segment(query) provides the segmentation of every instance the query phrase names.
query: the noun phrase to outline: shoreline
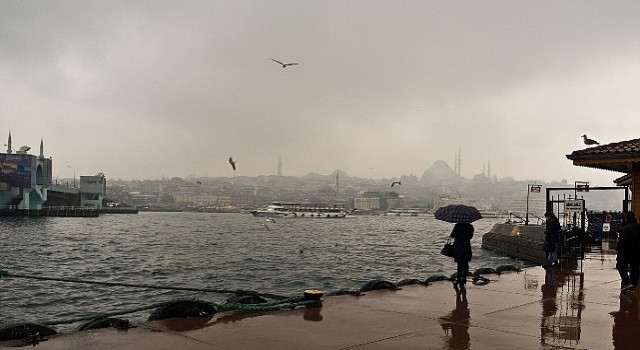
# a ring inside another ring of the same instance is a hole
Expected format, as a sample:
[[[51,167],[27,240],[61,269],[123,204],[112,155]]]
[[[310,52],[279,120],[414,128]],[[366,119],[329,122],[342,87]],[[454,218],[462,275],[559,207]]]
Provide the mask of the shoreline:
[[[366,291],[363,296],[344,295],[323,297],[321,307],[302,307],[286,310],[263,312],[236,311],[216,313],[210,318],[183,318],[145,322],[125,331],[111,328],[76,332],[54,336],[36,345],[41,349],[165,349],[178,348],[201,349],[237,349],[252,348],[271,349],[294,348],[317,349],[418,349],[490,348],[495,349],[542,349],[555,346],[566,348],[608,349],[640,341],[640,332],[618,332],[621,328],[638,330],[637,294],[620,293],[619,277],[615,269],[615,256],[608,251],[595,249],[587,254],[584,261],[566,259],[560,268],[544,270],[538,266],[525,268],[520,272],[485,275],[491,283],[483,285],[468,284],[464,298],[455,292],[448,281],[439,281],[426,285],[408,285],[397,291],[387,290]],[[19,340],[10,344],[0,342],[0,346],[15,346]]]

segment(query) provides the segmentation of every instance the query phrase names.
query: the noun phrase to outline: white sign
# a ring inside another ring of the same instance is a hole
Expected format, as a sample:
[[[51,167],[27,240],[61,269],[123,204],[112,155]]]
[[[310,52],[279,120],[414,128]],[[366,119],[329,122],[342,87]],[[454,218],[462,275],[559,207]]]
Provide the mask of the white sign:
[[[565,211],[568,212],[582,212],[583,210],[584,204],[584,200],[580,199],[578,200],[566,200],[564,201],[565,207]]]
[[[610,224],[608,223],[603,223],[602,231],[605,232],[610,232]]]

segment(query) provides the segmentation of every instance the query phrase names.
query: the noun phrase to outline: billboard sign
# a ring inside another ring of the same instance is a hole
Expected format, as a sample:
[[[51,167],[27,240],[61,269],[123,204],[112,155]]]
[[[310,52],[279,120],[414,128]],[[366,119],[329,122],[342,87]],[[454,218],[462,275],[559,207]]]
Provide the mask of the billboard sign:
[[[24,154],[0,154],[0,181],[9,184],[9,186],[15,187],[28,188],[35,184],[35,178],[37,166],[37,161],[36,156]]]
[[[577,200],[566,200],[564,201],[565,209],[566,212],[582,212],[584,208],[584,201],[583,199],[579,199]]]

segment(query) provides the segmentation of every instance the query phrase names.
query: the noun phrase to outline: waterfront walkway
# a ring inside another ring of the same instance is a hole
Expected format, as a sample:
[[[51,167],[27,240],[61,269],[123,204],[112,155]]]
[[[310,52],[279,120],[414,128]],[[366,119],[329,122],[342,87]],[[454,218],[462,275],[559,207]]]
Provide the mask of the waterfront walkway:
[[[492,282],[485,285],[468,285],[466,293],[456,293],[448,281],[435,282],[428,286],[416,285],[405,286],[399,291],[381,290],[371,291],[360,297],[348,295],[324,297],[322,307],[258,313],[238,312],[216,314],[210,319],[179,319],[149,322],[125,331],[112,329],[93,330],[55,336],[34,346],[37,350],[54,349],[286,349],[581,349],[638,349],[640,345],[640,318],[636,293],[620,293],[620,281],[615,268],[615,257],[609,251],[588,253],[584,262],[566,261],[561,268],[545,270],[540,267],[531,267],[519,272],[486,275]]]

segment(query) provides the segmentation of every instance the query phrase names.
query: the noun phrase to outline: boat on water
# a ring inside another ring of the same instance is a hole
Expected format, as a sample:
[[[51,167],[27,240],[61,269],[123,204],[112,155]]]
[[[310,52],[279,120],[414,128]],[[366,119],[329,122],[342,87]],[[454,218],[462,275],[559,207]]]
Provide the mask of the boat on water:
[[[251,211],[252,215],[256,217],[281,217],[304,218],[343,218],[348,214],[344,207],[337,205],[328,205],[308,203],[280,202],[273,202],[266,207]]]
[[[483,209],[479,209],[480,212],[483,218],[504,218],[508,216],[509,216],[509,212],[504,210],[495,210]]]
[[[385,215],[406,216],[418,216],[420,212],[418,209],[408,208],[398,208],[396,209],[392,209],[385,212]]]

